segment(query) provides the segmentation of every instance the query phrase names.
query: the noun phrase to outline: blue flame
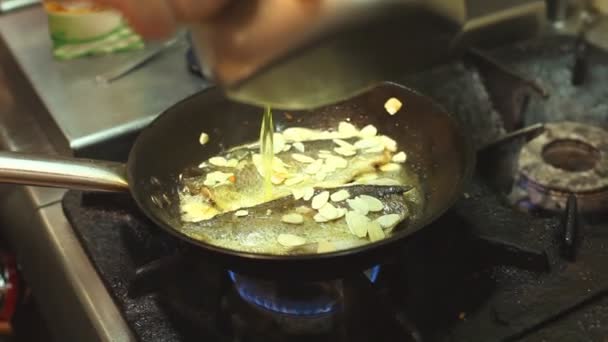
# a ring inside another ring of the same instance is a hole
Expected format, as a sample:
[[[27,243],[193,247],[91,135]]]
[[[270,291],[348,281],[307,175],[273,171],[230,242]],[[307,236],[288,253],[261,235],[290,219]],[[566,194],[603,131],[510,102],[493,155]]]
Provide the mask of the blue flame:
[[[327,314],[333,312],[336,308],[337,302],[328,298],[321,300],[314,300],[300,301],[288,299],[277,299],[272,296],[265,293],[255,286],[249,285],[247,281],[237,280],[237,274],[232,271],[228,271],[229,276],[235,285],[237,292],[245,301],[270,311],[278,313],[302,317],[311,316],[317,316]],[[377,265],[366,271],[365,274],[371,283],[375,283],[378,277],[381,267]]]

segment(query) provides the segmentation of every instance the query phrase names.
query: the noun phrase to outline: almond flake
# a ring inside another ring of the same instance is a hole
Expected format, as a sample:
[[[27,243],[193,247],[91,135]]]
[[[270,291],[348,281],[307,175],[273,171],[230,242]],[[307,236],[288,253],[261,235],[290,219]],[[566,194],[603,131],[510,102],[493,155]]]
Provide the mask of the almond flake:
[[[323,223],[331,221],[329,220],[331,219],[327,218],[321,214],[319,213],[318,213],[314,215],[313,220],[318,223]]]
[[[360,131],[360,136],[365,137],[372,137],[376,136],[377,132],[377,128],[371,124],[366,126]]]
[[[236,159],[228,159],[226,163],[226,167],[231,167],[233,168],[237,166],[239,161]]]
[[[366,138],[359,140],[354,144],[355,148],[360,149],[367,149],[375,147],[379,145],[380,145],[378,140],[373,137],[369,137],[371,138]]]
[[[296,213],[303,215],[307,215],[313,212],[313,209],[310,208],[306,206],[300,206],[295,209]]]
[[[321,172],[319,172],[314,175],[314,179],[318,181],[324,181],[327,176],[327,172],[325,171]]]
[[[346,213],[345,217],[349,230],[352,234],[362,238],[366,236],[368,231],[368,227],[371,222],[369,218],[357,212],[353,211],[350,211]]]
[[[215,166],[222,167],[226,166],[227,162],[227,160],[223,157],[217,156],[209,159],[209,163]]]
[[[274,133],[273,138],[273,153],[276,154],[280,153],[285,147],[285,139],[282,133]]]
[[[380,211],[384,209],[384,205],[383,202],[376,198],[368,195],[361,195],[357,198],[359,198],[366,203],[368,210],[374,212]]]
[[[277,242],[282,245],[286,247],[294,247],[302,245],[306,243],[306,239],[302,237],[296,235],[288,234],[280,234],[277,238]]]
[[[369,211],[369,209],[366,202],[359,197],[355,197],[357,198],[347,200],[347,202],[350,208],[358,213],[362,215],[366,215]]]
[[[389,163],[387,164],[381,165],[379,169],[384,172],[391,172],[398,171],[402,168],[401,167],[399,164],[393,163]]]
[[[395,114],[401,109],[402,105],[401,101],[400,101],[396,98],[392,97],[387,100],[384,105],[385,110],[386,110],[389,115],[393,115]]]
[[[236,211],[234,215],[237,217],[243,217],[248,215],[250,213],[246,210],[240,210]]]
[[[290,141],[298,142],[308,140],[316,134],[313,130],[307,128],[297,127],[291,127],[286,129],[282,132],[282,133],[285,140]]]
[[[303,216],[299,214],[295,213],[290,213],[292,214],[287,214],[282,216],[281,221],[286,223],[293,224],[302,224],[304,220]]]
[[[384,146],[382,145],[377,145],[377,146],[369,148],[364,150],[365,153],[379,153],[384,151]]]
[[[330,194],[329,191],[323,191],[317,195],[312,198],[311,207],[314,209],[318,210],[328,202]]]
[[[292,193],[295,200],[297,200],[301,199],[305,196],[305,192],[306,188],[294,188],[293,190],[292,188]]]
[[[305,147],[303,143],[299,142],[295,142],[294,144],[293,142],[293,147],[300,152],[303,153],[305,152]]]
[[[266,216],[270,216],[272,214],[272,210],[271,209],[267,209],[266,214]]]
[[[283,148],[282,152],[287,152],[291,149],[292,145],[288,144],[285,144],[284,148]]]
[[[319,172],[321,169],[323,165],[323,160],[319,160],[321,159],[317,160],[307,166],[304,170],[305,173],[313,175]]]
[[[307,176],[299,174],[285,180],[285,185],[290,186],[292,186],[300,183],[308,178]]]
[[[229,182],[228,181],[228,179],[234,175],[233,173],[226,173],[219,171],[215,171],[206,175],[206,180],[202,183],[206,186],[214,186]]]
[[[340,135],[346,137],[350,136],[354,136],[358,134],[358,131],[356,127],[350,123],[343,121],[339,123],[338,127],[338,131]]]
[[[304,201],[309,201],[314,195],[314,188],[312,187],[308,187],[303,189],[303,195],[302,199],[306,200]]]
[[[402,185],[402,183],[394,179],[388,178],[377,178],[379,179],[375,179],[366,181],[366,184],[373,185],[392,186],[398,186]]]
[[[318,209],[320,214],[326,218],[330,220],[332,220],[338,217],[339,213],[339,212],[336,207],[334,207],[331,203],[327,202],[322,207]]]
[[[380,225],[378,222],[373,221],[368,225],[367,229],[367,233],[371,242],[374,242],[385,238],[385,234]]]
[[[387,150],[391,152],[396,152],[397,150],[397,145],[396,141],[389,137],[385,136],[380,136],[382,143]]]
[[[317,253],[326,253],[336,251],[336,248],[333,243],[325,241],[319,241],[317,247]]]
[[[277,185],[278,185],[282,184],[285,180],[286,178],[279,175],[273,175],[272,174],[271,179],[272,184]]]
[[[388,214],[379,217],[375,220],[380,224],[381,227],[385,229],[389,229],[394,227],[400,222],[401,218],[401,216],[397,214]]]
[[[355,147],[353,145],[346,141],[341,139],[333,139],[333,142],[339,146],[347,149],[355,149]]]
[[[406,152],[401,151],[394,155],[393,154],[392,160],[393,162],[398,163],[404,163],[407,159],[407,155],[404,153]]]
[[[328,156],[325,160],[326,164],[331,166],[335,169],[341,168],[339,169],[346,168],[348,165],[348,161],[345,159],[341,157],[335,156]]]
[[[365,184],[378,178],[378,175],[375,173],[365,173],[356,178],[356,180],[358,183]]]
[[[354,156],[356,153],[356,151],[351,149],[349,149],[342,147],[336,147],[335,149],[334,147],[334,152],[343,156],[349,157],[350,156]]]
[[[336,202],[340,202],[350,198],[350,194],[347,190],[343,189],[333,193],[330,197],[331,201]]]
[[[200,135],[199,139],[199,143],[202,145],[205,145],[209,140],[209,135],[207,133],[203,132]]]
[[[310,164],[315,162],[315,159],[312,158],[303,154],[296,153],[292,153],[291,156],[293,159],[299,162],[304,163]]]

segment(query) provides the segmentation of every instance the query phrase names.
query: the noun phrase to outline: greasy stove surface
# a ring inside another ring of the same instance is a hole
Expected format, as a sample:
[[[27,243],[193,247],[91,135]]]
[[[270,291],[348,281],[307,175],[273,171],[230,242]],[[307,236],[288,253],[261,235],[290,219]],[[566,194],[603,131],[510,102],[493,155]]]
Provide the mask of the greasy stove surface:
[[[194,258],[175,262],[171,257],[184,247],[149,223],[126,195],[68,193],[63,201],[66,214],[129,324],[142,341],[184,341],[208,339],[214,341],[290,341],[294,340],[345,341],[393,340],[406,341],[489,341],[512,340],[537,341],[604,341],[608,333],[608,277],[605,266],[608,262],[608,219],[577,217],[574,197],[562,213],[551,215],[543,212],[527,213],[513,209],[502,193],[504,182],[493,165],[503,165],[520,146],[512,141],[502,145],[499,153],[488,144],[508,132],[538,122],[570,120],[605,126],[608,111],[604,102],[608,95],[608,55],[589,47],[582,49],[575,40],[553,37],[491,53],[492,57],[509,67],[509,71],[493,64],[493,60],[473,53],[465,62],[446,66],[406,81],[432,96],[468,125],[479,147],[479,170],[463,197],[452,210],[405,245],[401,252],[381,267],[377,280],[373,284],[361,274],[342,280],[341,305],[334,315],[315,326],[305,320],[276,319],[240,299],[226,272],[207,260]],[[283,333],[286,326],[313,325],[306,332],[293,335]]]

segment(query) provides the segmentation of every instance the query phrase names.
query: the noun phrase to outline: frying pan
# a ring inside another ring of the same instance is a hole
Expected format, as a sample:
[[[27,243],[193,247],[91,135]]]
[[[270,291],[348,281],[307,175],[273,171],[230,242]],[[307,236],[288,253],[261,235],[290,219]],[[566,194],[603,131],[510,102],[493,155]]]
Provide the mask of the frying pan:
[[[7,152],[0,152],[0,182],[99,191],[129,191],[143,213],[159,227],[187,242],[191,253],[199,254],[237,272],[259,276],[320,278],[339,275],[372,266],[391,254],[399,244],[430,223],[451,206],[459,196],[473,169],[474,155],[470,139],[455,119],[430,99],[395,83],[381,83],[346,101],[315,110],[299,112],[274,111],[277,132],[291,126],[318,128],[337,127],[338,123],[347,119],[360,128],[368,124],[376,125],[378,131],[395,139],[400,149],[407,152],[409,165],[421,176],[425,204],[417,220],[394,230],[393,234],[383,240],[350,249],[324,254],[302,255],[280,255],[258,254],[225,249],[192,239],[178,230],[181,225],[177,190],[181,173],[227,148],[258,140],[261,109],[227,99],[218,88],[211,88],[188,98],[168,109],[140,133],[130,153],[127,164],[79,159],[71,159]],[[399,98],[403,105],[402,109],[393,116],[388,115],[383,104],[391,97]],[[202,131],[211,136],[208,144],[201,146],[198,139]]]

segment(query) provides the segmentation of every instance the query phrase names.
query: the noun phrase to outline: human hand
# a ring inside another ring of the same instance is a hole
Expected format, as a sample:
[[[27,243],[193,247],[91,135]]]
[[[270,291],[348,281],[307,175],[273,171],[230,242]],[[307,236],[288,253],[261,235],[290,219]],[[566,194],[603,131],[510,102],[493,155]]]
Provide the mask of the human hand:
[[[202,21],[210,18],[219,12],[230,0],[93,0],[94,2],[115,8],[122,13],[137,32],[146,38],[155,39],[165,38],[173,32],[179,23],[184,23],[196,21]]]

